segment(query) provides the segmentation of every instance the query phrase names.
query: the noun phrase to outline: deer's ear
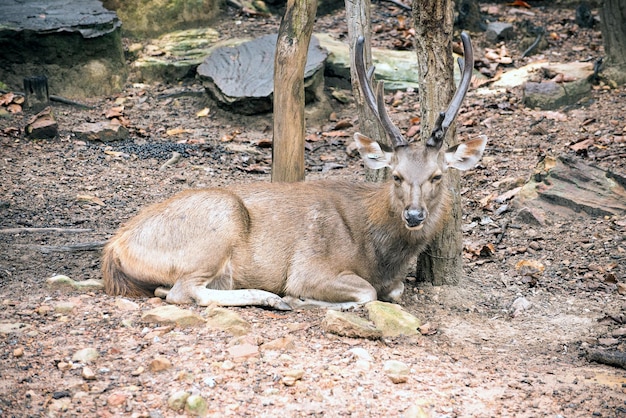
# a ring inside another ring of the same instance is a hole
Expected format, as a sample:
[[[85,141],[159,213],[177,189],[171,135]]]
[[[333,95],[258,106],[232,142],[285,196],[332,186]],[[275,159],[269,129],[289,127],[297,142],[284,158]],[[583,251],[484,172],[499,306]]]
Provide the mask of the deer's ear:
[[[389,152],[385,152],[377,142],[359,133],[354,133],[354,139],[358,150],[366,166],[372,169],[379,169],[390,166],[391,160],[393,153]]]
[[[467,170],[475,166],[482,156],[487,142],[487,138],[485,135],[481,135],[476,139],[470,140],[452,147],[445,151],[445,162],[447,167],[451,167],[460,170]]]

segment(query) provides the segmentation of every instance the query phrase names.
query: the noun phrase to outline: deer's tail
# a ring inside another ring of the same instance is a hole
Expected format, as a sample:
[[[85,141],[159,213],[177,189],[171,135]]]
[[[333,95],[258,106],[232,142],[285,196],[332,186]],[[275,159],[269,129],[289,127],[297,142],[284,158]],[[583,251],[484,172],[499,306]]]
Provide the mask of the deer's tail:
[[[116,251],[115,242],[110,242],[104,248],[102,260],[102,270],[105,292],[110,295],[117,296],[135,297],[146,296],[154,296],[154,287],[148,286],[125,273],[121,265],[119,257]]]

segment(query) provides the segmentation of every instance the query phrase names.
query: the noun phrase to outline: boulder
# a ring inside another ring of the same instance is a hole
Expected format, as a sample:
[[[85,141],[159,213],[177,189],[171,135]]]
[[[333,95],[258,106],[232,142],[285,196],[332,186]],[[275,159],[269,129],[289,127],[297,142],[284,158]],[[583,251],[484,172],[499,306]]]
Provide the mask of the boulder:
[[[108,95],[121,91],[126,80],[127,71],[124,57],[120,31],[121,23],[114,12],[106,10],[98,0],[86,0],[78,2],[69,2],[65,0],[39,0],[25,2],[17,0],[3,0],[0,4],[0,48],[3,57],[0,61],[0,79],[12,90],[22,90],[24,77],[38,75],[47,75],[50,94],[80,99],[93,96]]]
[[[591,90],[591,84],[585,79],[567,83],[558,83],[554,81],[536,82],[526,82],[524,90],[523,104],[531,108],[537,108],[545,110],[552,110],[567,106],[572,105],[588,95]]]
[[[217,0],[103,0],[104,7],[110,10],[115,10],[122,21],[124,33],[136,35],[149,35],[160,34],[170,31],[185,28],[196,27],[200,24],[209,22],[218,14],[221,1]]]
[[[522,205],[536,207],[551,213],[558,213],[565,217],[570,216],[572,212],[585,214],[596,217],[626,214],[626,177],[587,164],[578,158],[564,155],[555,158],[549,156],[539,163],[530,179],[523,187],[519,194],[519,200]]]
[[[137,54],[137,59],[131,64],[131,68],[136,78],[143,82],[164,82],[173,83],[185,78],[194,77],[198,67],[214,48],[243,42],[246,40],[228,40],[217,43],[220,35],[217,31],[211,28],[196,28],[171,32],[154,39],[140,49]]]
[[[207,93],[223,107],[235,112],[245,114],[254,114],[267,112],[272,110],[274,62],[277,34],[268,35],[234,46],[227,46],[215,48],[197,69],[198,77],[202,81]],[[321,48],[317,39],[313,36],[310,43],[305,70],[305,101],[310,102],[318,99],[320,87],[323,83],[323,73],[327,52]]]

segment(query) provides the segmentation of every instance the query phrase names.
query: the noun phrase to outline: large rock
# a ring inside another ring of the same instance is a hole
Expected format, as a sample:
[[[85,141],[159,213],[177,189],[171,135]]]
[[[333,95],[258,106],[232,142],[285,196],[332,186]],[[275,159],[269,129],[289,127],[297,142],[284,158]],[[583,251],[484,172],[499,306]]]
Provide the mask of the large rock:
[[[587,164],[580,159],[564,155],[557,158],[547,157],[537,166],[534,173],[528,183],[524,185],[519,195],[520,202],[524,205],[537,207],[553,213],[560,213],[564,216],[569,216],[571,212],[582,213],[597,217],[626,214],[626,177],[621,176]]]
[[[136,35],[152,35],[183,28],[196,27],[200,24],[209,22],[219,12],[220,0],[103,0],[104,6],[109,9],[116,11],[123,23],[123,31]]]
[[[588,95],[591,90],[591,85],[586,79],[582,79],[569,83],[558,83],[554,81],[538,82],[527,82],[524,88],[524,94],[523,103],[530,108],[537,108],[547,110],[552,110],[571,105]]]
[[[216,46],[236,45],[247,40],[226,40],[217,44],[220,34],[212,28],[196,28],[171,32],[154,39],[138,52],[138,57],[132,64],[132,69],[136,78],[143,82],[150,82],[161,81],[173,83],[185,78],[194,77],[198,67]]]
[[[208,94],[224,107],[238,113],[247,114],[253,114],[266,112],[272,109],[274,62],[277,34],[264,36],[235,46],[228,46],[216,48],[204,61],[198,68],[198,77],[203,82]],[[305,98],[307,102],[318,99],[320,86],[323,85],[323,71],[327,52],[321,48],[316,38],[312,37],[310,42],[305,70]]]
[[[404,310],[400,305],[378,301],[366,303],[365,307],[368,313],[370,319],[382,332],[384,337],[391,337],[403,335],[408,336],[417,335],[419,332],[418,328],[421,326],[421,321],[417,318]]]
[[[20,91],[23,87],[23,78],[36,75],[47,75],[50,93],[73,98],[81,98],[111,94],[122,90],[127,74],[120,32],[121,23],[114,12],[104,9],[101,2],[97,0],[86,0],[78,2],[70,2],[66,0],[47,0],[35,1],[3,0],[0,4],[0,49],[2,56],[0,63],[0,79],[12,89]]]

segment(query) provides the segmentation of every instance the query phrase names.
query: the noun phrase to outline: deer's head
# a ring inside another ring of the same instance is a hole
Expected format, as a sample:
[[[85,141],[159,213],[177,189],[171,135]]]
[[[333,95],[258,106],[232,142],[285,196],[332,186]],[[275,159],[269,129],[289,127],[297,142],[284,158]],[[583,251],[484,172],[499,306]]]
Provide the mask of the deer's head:
[[[372,169],[390,168],[393,181],[393,192],[395,203],[400,209],[406,228],[413,230],[421,229],[433,208],[441,201],[440,197],[445,191],[444,177],[448,169],[466,170],[473,167],[482,156],[487,140],[485,136],[454,146],[444,150],[442,146],[447,130],[457,115],[470,84],[473,67],[473,52],[469,36],[465,33],[461,34],[464,50],[464,65],[459,59],[459,64],[463,69],[462,79],[446,111],[440,113],[430,137],[425,143],[407,141],[391,120],[384,106],[382,82],[377,83],[376,94],[371,86],[374,66],[366,72],[363,51],[364,38],[358,37],[355,48],[355,66],[360,87],[367,104],[376,116],[392,145],[390,150],[375,141],[359,133],[355,133],[355,140],[360,153],[366,165]]]

